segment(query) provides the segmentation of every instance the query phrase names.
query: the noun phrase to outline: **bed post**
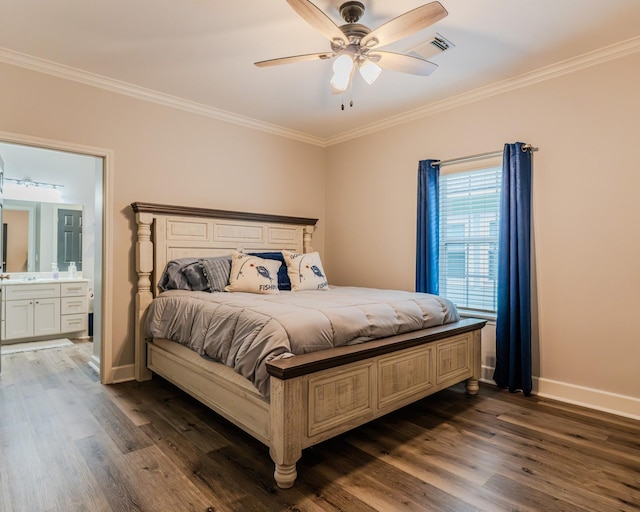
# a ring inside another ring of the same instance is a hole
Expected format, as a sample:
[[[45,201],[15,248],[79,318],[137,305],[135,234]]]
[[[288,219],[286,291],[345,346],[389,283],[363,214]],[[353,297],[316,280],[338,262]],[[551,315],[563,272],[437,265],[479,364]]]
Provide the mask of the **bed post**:
[[[314,225],[304,225],[303,240],[303,253],[309,253],[314,251],[314,250],[311,244],[312,239],[312,235],[314,231],[315,227]]]
[[[151,281],[150,277],[153,270],[153,244],[151,240],[151,226],[154,216],[150,213],[136,213],[137,230],[136,257],[136,271],[138,275],[137,288],[135,303],[136,310],[135,315],[135,353],[134,357],[135,377],[137,381],[151,380],[152,374],[146,365],[146,342],[143,331],[144,327],[143,317],[153,298],[153,294],[151,290]]]
[[[270,380],[270,455],[275,464],[274,478],[278,486],[285,489],[293,486],[297,476],[296,463],[302,455],[302,384],[299,378],[282,380],[272,376]]]
[[[472,369],[473,373],[471,378],[467,379],[465,383],[466,392],[471,395],[476,395],[479,391],[479,381],[481,377],[481,329],[478,329],[473,332],[473,345],[472,349],[473,353],[472,362]]]

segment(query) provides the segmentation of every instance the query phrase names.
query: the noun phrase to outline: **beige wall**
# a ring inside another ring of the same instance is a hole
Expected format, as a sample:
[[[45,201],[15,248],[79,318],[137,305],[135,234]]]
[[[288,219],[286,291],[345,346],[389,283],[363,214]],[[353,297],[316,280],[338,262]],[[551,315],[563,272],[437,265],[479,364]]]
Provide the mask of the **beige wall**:
[[[636,224],[640,218],[640,175],[637,155],[640,100],[636,89],[640,79],[640,53],[628,56],[435,115],[327,149],[327,230],[325,266],[331,282],[337,283],[414,289],[415,270],[416,188],[418,160],[429,158],[447,159],[502,149],[504,142],[527,141],[540,149],[534,156],[534,198],[533,213],[539,337],[534,356],[538,384],[551,395],[570,394],[576,397],[588,387],[600,401],[599,408],[614,408],[614,402],[620,401],[640,418],[640,264],[640,230]],[[486,346],[484,365],[492,366],[492,348]]]
[[[323,250],[325,206],[324,201],[324,156],[321,148],[174,109],[16,67],[0,64],[0,131],[26,135],[113,150],[113,219],[114,245],[106,249],[113,253],[113,365],[118,366],[133,364],[133,303],[135,276],[133,255],[134,216],[129,207],[130,202],[140,201],[320,218],[314,241],[316,249]]]

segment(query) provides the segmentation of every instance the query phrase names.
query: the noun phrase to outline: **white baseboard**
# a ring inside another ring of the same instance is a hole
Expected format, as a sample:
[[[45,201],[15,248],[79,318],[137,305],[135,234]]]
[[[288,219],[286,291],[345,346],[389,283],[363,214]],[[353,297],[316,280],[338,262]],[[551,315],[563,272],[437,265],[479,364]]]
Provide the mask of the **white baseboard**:
[[[94,354],[95,355],[92,355],[88,363],[88,365],[98,374],[96,375],[100,375],[100,361],[98,357]]]
[[[493,379],[493,374],[495,369],[492,367],[482,365],[481,370],[482,375],[480,379],[480,381],[486,383],[494,385],[496,385],[495,381]]]
[[[114,384],[129,381],[135,380],[135,366],[132,364],[128,364],[130,365],[116,366],[112,367],[111,379],[110,383]]]
[[[538,396],[613,414],[633,419],[640,420],[640,399],[633,397],[622,395],[600,390],[538,377],[533,377],[532,382],[533,388],[531,393]],[[494,368],[483,365],[481,381],[487,383],[495,385],[493,378]]]
[[[601,411],[626,417],[640,421],[640,399],[628,396],[547,379],[534,377],[533,380],[533,392],[537,395],[543,397],[557,400]]]

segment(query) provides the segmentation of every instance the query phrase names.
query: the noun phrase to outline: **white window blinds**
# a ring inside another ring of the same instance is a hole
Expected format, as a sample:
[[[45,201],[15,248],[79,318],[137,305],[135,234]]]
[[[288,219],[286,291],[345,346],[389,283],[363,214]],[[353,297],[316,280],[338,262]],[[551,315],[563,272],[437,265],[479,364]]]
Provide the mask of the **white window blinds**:
[[[440,172],[440,263],[439,294],[451,300],[461,309],[483,312],[496,313],[497,307],[498,233],[500,201],[500,188],[502,171],[501,158],[494,158],[482,160],[484,161],[448,166]]]

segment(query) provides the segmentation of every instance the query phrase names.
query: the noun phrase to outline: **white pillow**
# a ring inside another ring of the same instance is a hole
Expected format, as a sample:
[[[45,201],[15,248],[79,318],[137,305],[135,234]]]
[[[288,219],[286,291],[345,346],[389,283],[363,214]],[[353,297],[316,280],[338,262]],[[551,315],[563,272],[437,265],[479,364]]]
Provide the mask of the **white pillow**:
[[[325,290],[329,289],[327,279],[318,252],[306,253],[295,253],[283,250],[283,254],[293,291],[308,290]]]
[[[279,293],[278,284],[278,271],[282,263],[279,261],[266,259],[242,253],[237,251],[233,251],[229,284],[225,287],[225,291],[232,292],[247,292],[261,294],[275,294]]]

